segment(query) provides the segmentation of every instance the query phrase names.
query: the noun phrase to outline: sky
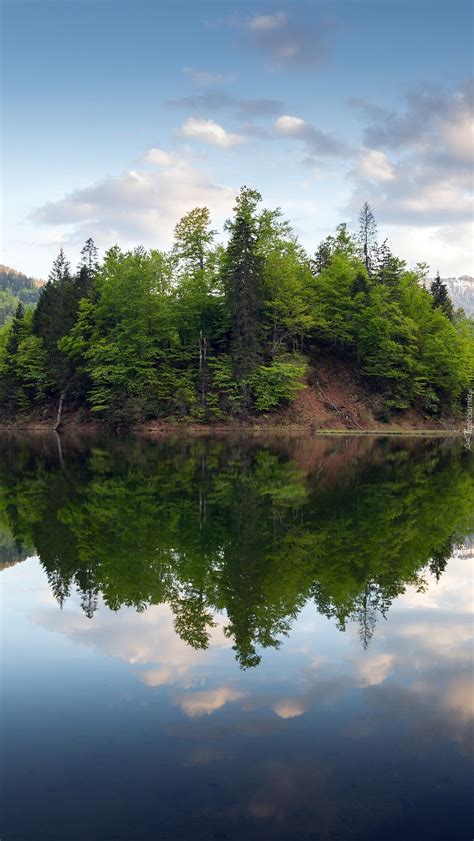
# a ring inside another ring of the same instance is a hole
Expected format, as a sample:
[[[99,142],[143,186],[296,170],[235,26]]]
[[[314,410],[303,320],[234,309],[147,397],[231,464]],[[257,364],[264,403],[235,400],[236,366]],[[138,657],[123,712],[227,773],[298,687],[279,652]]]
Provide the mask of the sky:
[[[101,251],[116,243],[123,247],[169,248],[177,220],[192,207],[208,205],[217,229],[231,213],[236,193],[243,184],[259,189],[266,207],[280,207],[309,253],[342,221],[357,231],[360,204],[369,200],[378,222],[380,241],[388,237],[392,250],[412,265],[422,261],[445,276],[474,274],[473,233],[474,82],[473,37],[474,5],[463,0],[368,0],[331,1],[160,0],[2,0],[2,262],[35,277],[46,277],[61,246],[74,266],[84,241],[92,235]]]

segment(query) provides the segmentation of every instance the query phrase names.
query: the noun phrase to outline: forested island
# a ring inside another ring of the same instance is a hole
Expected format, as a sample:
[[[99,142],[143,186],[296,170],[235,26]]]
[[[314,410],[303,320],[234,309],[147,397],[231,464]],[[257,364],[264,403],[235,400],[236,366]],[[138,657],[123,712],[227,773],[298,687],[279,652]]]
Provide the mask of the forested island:
[[[119,430],[156,419],[184,420],[198,424],[252,421],[291,406],[306,391],[314,391],[332,414],[334,426],[365,427],[354,414],[340,406],[326,389],[344,372],[347,390],[362,389],[378,422],[388,424],[410,412],[425,423],[462,417],[462,406],[474,373],[474,321],[452,306],[446,286],[438,276],[428,291],[422,287],[429,268],[422,262],[412,269],[392,253],[386,240],[379,244],[374,216],[368,203],[361,209],[359,233],[353,235],[343,223],[308,256],[280,210],[260,209],[262,198],[257,191],[243,186],[237,198],[233,217],[225,223],[226,246],[216,240],[208,208],[196,207],[176,224],[173,247],[169,251],[110,248],[100,263],[93,239],[86,241],[76,273],[61,250],[35,307],[19,302],[13,317],[0,329],[0,382],[1,418],[4,423],[21,423],[33,418],[54,425],[95,421]],[[318,375],[319,366],[327,373],[323,382]],[[357,398],[347,393],[346,404]]]

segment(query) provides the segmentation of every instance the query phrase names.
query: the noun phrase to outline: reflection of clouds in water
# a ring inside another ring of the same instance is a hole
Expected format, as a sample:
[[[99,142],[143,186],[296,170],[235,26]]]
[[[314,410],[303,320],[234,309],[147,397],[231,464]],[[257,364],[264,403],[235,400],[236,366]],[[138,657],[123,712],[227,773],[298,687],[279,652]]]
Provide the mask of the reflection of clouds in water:
[[[474,556],[474,550],[468,541],[463,549],[455,551],[452,558],[449,562],[446,570],[437,582],[431,575],[425,575],[425,579],[430,583],[426,592],[417,592],[416,588],[412,587],[407,588],[406,593],[400,597],[398,604],[403,607],[413,608],[418,607],[425,610],[436,608],[463,613],[472,611],[473,603],[473,592],[474,588],[472,571]]]
[[[370,653],[366,656],[355,665],[355,670],[359,677],[359,685],[364,686],[369,686],[382,683],[391,673],[393,669],[395,658],[392,654],[386,653],[372,654]]]
[[[474,689],[473,685],[472,672],[454,677],[446,686],[442,701],[442,705],[448,712],[458,716],[462,723],[467,723],[474,719]]]
[[[115,614],[102,606],[91,621],[85,616],[77,604],[69,603],[67,611],[59,612],[56,605],[49,611],[43,610],[35,614],[35,621],[49,630],[61,632],[75,642],[93,647],[111,657],[118,657],[134,667],[141,667],[138,672],[141,680],[149,686],[175,685],[187,688],[203,681],[208,667],[212,665],[219,649],[230,647],[229,640],[224,636],[222,621],[217,620],[212,632],[208,651],[195,650],[179,638],[173,627],[174,616],[169,605],[151,606],[141,614],[130,608],[123,608]]]
[[[279,717],[284,719],[297,717],[301,715],[306,711],[306,707],[304,704],[303,699],[297,700],[289,698],[290,699],[283,699],[279,701],[273,706],[273,710]]]
[[[180,639],[173,628],[174,615],[168,605],[151,606],[141,615],[126,607],[115,614],[103,607],[90,622],[72,602],[63,613],[46,603],[35,615],[35,621],[50,630],[64,634],[74,642],[91,646],[112,657],[118,657],[131,665],[148,687],[173,686],[186,689],[200,686],[200,690],[177,695],[174,701],[188,717],[210,716],[231,702],[239,708],[239,719],[246,711],[271,709],[282,721],[299,718],[320,704],[337,702],[344,694],[357,688],[363,689],[366,701],[376,708],[387,704],[397,686],[403,689],[403,695],[443,716],[457,739],[464,739],[464,725],[472,716],[471,646],[473,632],[471,616],[465,609],[472,589],[470,557],[456,557],[438,582],[427,574],[428,592],[420,595],[413,586],[394,604],[386,622],[381,624],[368,650],[362,651],[354,634],[341,635],[334,627],[325,635],[316,631],[328,628],[326,618],[303,616],[277,656],[279,664],[261,677],[260,668],[243,673],[238,668],[223,629],[224,619],[220,616],[211,632],[210,645],[206,651],[194,649]],[[220,685],[213,687],[218,669]],[[223,669],[230,680],[222,677]]]
[[[210,690],[189,692],[177,698],[177,702],[185,714],[191,717],[200,716],[205,714],[210,715],[228,703],[237,701],[245,697],[244,693],[226,686]]]

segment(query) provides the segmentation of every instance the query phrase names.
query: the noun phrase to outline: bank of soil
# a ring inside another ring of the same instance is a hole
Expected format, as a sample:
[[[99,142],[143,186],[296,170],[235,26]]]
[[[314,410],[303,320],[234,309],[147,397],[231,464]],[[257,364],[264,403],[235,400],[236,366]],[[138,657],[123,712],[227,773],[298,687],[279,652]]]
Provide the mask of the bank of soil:
[[[253,434],[278,433],[292,434],[309,433],[379,433],[402,434],[410,433],[425,434],[461,434],[463,426],[462,417],[433,417],[412,409],[401,412],[391,413],[389,421],[384,420],[384,405],[386,398],[380,393],[371,391],[350,365],[333,357],[319,359],[311,369],[306,381],[306,386],[291,404],[271,414],[252,417],[242,423],[230,418],[207,424],[199,424],[186,418],[152,419],[134,426],[131,431],[144,434],[167,435],[186,430],[187,434],[223,434],[233,432],[244,432]],[[50,411],[32,414],[26,418],[2,424],[2,428],[36,430],[40,431],[54,428],[58,407],[51,407]],[[88,433],[98,432],[104,427],[82,409],[78,411],[71,411],[65,406],[61,428]]]

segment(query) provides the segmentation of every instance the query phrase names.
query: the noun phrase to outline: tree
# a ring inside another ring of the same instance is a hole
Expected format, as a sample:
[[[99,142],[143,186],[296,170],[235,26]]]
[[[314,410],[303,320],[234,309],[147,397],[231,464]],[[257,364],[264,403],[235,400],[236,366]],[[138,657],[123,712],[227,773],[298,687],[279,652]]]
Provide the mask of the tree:
[[[117,246],[107,252],[101,268],[94,278],[93,295],[81,302],[76,324],[60,344],[62,350],[76,366],[90,378],[91,386],[88,397],[92,410],[117,425],[126,425],[149,415],[152,406],[155,413],[159,412],[160,397],[175,392],[178,382],[169,380],[166,359],[169,347],[176,340],[174,327],[169,320],[169,298],[156,293],[156,259],[142,248],[123,253]]]
[[[93,278],[99,267],[98,256],[98,250],[92,238],[88,238],[82,250],[75,282],[77,287],[79,299],[87,295],[91,287]]]
[[[19,408],[19,398],[20,382],[17,369],[17,358],[20,345],[25,335],[25,322],[24,317],[25,313],[23,304],[19,302],[11,323],[7,329],[7,333],[4,354],[4,362],[1,380],[2,401],[6,407],[8,414],[14,414]]]
[[[71,376],[71,368],[69,360],[60,350],[58,346],[59,340],[69,332],[76,320],[79,297],[79,290],[70,272],[70,266],[61,247],[58,257],[55,260],[46,285],[42,288],[39,300],[33,315],[33,331],[35,335],[41,338],[47,355],[48,378],[53,394],[58,395],[63,392]]]
[[[173,250],[177,258],[184,262],[186,269],[194,271],[198,270],[203,271],[206,256],[211,249],[216,231],[210,229],[210,210],[206,207],[196,207],[181,218],[174,230],[175,241]]]
[[[261,323],[263,303],[263,274],[264,260],[259,251],[257,206],[262,196],[255,190],[243,186],[236,201],[234,218],[226,223],[226,228],[230,233],[230,238],[226,253],[224,272],[224,282],[230,321],[231,353],[235,375],[241,387],[241,409],[246,412],[250,405],[250,388],[248,379],[257,367],[262,354],[261,333]]]
[[[361,246],[366,270],[370,274],[374,266],[374,259],[377,247],[377,228],[374,215],[368,203],[365,202],[360,212],[359,219],[359,242]]]
[[[60,283],[71,278],[70,264],[66,258],[63,248],[60,249],[58,256],[53,262],[52,268],[48,278],[49,282],[54,283]]]
[[[91,277],[97,270],[99,264],[98,261],[98,250],[92,238],[88,238],[85,243],[81,251],[81,256],[79,264],[79,268],[85,268]]]
[[[450,299],[447,285],[442,280],[438,271],[435,279],[430,286],[430,290],[433,300],[433,306],[440,309],[450,321],[453,321],[454,315],[453,305]]]

